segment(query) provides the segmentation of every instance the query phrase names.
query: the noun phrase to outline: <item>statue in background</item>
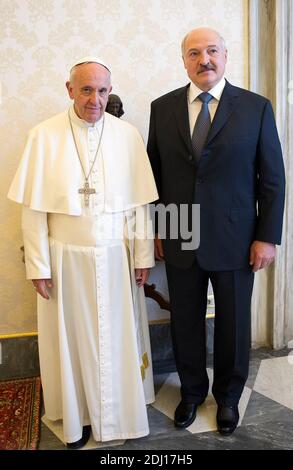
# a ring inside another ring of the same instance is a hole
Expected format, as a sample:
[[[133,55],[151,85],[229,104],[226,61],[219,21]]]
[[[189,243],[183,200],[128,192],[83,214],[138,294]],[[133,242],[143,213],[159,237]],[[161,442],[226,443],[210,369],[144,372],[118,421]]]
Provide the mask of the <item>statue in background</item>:
[[[124,114],[123,105],[123,104],[119,96],[114,94],[110,94],[108,98],[107,106],[106,107],[106,111],[114,116],[119,118]]]

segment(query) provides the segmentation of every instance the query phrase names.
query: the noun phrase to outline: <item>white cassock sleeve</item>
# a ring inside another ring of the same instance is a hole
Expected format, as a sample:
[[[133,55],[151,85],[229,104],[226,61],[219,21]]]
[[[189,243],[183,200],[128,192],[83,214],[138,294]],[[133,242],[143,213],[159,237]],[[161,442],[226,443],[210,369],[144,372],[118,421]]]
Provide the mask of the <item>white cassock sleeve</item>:
[[[50,257],[48,234],[47,213],[33,210],[27,207],[23,206],[22,213],[22,226],[25,255],[26,275],[27,279],[51,279]]]
[[[152,221],[150,216],[150,212],[149,205],[148,204],[137,207],[135,210],[136,212],[135,228],[134,243],[134,268],[149,268],[155,266],[154,253],[154,239]]]

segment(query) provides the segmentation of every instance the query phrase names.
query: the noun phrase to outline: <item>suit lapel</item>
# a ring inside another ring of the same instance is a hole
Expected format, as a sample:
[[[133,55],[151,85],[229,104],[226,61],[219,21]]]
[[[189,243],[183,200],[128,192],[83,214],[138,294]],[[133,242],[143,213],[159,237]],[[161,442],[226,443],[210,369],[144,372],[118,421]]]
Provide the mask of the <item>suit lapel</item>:
[[[192,150],[190,130],[188,110],[187,99],[187,92],[189,87],[189,83],[187,86],[180,90],[178,94],[174,96],[174,107],[176,118],[178,128],[181,136],[184,143],[187,147],[190,154],[192,154]]]
[[[229,118],[235,107],[237,103],[237,98],[239,94],[239,90],[226,81],[226,84],[224,89],[213,121],[207,138],[206,145],[215,137],[224,126]]]

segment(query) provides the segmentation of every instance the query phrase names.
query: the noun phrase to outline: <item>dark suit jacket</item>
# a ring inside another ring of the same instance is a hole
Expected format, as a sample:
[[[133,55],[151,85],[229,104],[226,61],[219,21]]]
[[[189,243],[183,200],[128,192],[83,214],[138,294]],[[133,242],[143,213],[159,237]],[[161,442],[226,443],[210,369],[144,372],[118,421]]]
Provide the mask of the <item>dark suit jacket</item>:
[[[200,245],[197,250],[189,251],[182,250],[182,238],[176,240],[168,238],[163,242],[166,261],[178,267],[187,268],[193,263],[196,254],[199,265],[205,270],[235,270],[248,266],[250,245],[254,239],[280,245],[281,240],[285,185],[284,169],[280,144],[276,128],[273,111],[270,102],[264,97],[234,86],[226,82],[200,161],[196,164],[192,150],[188,115],[187,92],[189,85],[171,92],[159,98],[152,103],[148,144],[148,152],[156,181],[161,204],[167,205],[171,203],[179,204],[200,204]]]

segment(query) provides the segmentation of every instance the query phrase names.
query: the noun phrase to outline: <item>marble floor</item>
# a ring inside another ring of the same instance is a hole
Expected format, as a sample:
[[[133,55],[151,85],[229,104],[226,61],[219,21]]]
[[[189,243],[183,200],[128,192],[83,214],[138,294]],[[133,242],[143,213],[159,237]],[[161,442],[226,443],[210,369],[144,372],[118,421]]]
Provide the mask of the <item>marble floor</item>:
[[[237,449],[247,450],[258,449],[293,449],[293,351],[288,350],[274,351],[262,348],[251,352],[250,373],[239,407],[240,413],[240,421],[237,429],[230,437],[223,437],[216,430],[216,405],[210,393],[204,404],[199,407],[196,420],[189,428],[181,430],[174,427],[172,418],[176,407],[179,401],[179,382],[177,373],[162,374],[155,376],[156,402],[148,406],[150,433],[148,437],[132,440],[98,444],[92,440],[83,449],[124,450],[191,450],[200,449],[204,450]],[[54,426],[43,420],[41,428],[40,450],[63,450],[67,448],[62,441],[62,434],[60,422]],[[208,368],[208,373],[212,379],[212,368]]]

